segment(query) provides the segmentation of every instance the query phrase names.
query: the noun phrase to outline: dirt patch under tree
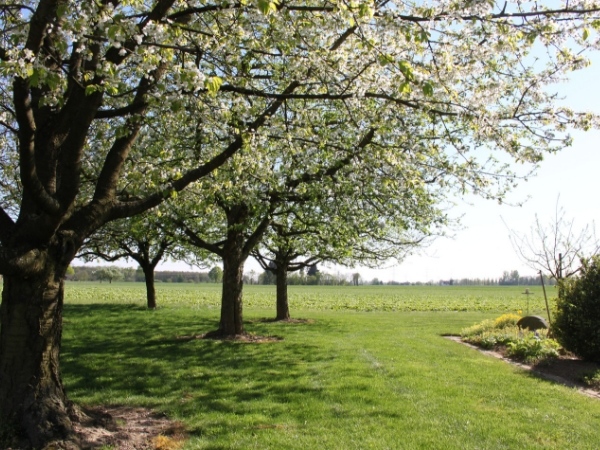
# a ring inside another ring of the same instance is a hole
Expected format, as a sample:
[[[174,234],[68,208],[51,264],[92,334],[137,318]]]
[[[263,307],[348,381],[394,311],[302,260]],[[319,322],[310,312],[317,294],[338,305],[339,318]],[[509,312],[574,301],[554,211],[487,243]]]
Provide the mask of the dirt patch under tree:
[[[125,406],[112,406],[108,407],[84,408],[85,417],[75,426],[75,430],[81,442],[81,449],[90,449],[109,448],[117,450],[176,450],[182,447],[186,437],[185,429],[182,423],[170,420],[165,416],[144,408]]]

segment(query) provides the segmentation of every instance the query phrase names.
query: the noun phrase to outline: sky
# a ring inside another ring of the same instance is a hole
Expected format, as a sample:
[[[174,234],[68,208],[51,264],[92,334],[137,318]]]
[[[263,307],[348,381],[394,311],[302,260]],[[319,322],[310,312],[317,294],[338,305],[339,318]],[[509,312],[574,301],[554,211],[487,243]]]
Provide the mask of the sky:
[[[466,199],[455,198],[457,205],[450,213],[455,217],[462,217],[460,228],[452,232],[452,237],[439,238],[415,255],[410,256],[399,264],[389,264],[382,269],[350,268],[323,265],[320,270],[335,274],[351,274],[359,271],[364,282],[376,278],[382,281],[420,282],[467,278],[500,278],[504,271],[518,270],[522,276],[535,276],[538,272],[523,263],[513,248],[509,239],[509,229],[519,233],[529,233],[537,213],[543,224],[553,220],[557,201],[569,217],[574,219],[576,228],[582,228],[600,218],[600,203],[597,198],[600,193],[600,129],[587,132],[575,131],[571,133],[574,139],[573,145],[554,155],[547,155],[541,164],[536,176],[521,184],[511,192],[507,199],[509,204],[500,205],[495,202],[473,197]],[[572,74],[569,82],[557,88],[565,104],[578,111],[592,111],[600,114],[600,89],[597,84],[600,79],[600,56],[590,67]],[[157,270],[199,270],[184,263],[166,262],[158,265]],[[248,259],[245,272],[262,271],[256,262]]]

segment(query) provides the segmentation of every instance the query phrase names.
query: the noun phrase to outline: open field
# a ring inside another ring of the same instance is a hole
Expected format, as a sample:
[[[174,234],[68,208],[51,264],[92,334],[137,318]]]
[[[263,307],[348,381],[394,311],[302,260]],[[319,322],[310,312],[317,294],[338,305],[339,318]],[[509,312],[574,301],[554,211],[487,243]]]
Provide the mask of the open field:
[[[257,335],[281,337],[280,341],[253,344],[195,339],[196,335],[217,327],[216,286],[159,286],[159,310],[149,311],[144,308],[143,286],[119,285],[80,285],[72,283],[67,286],[63,350],[63,376],[70,398],[81,404],[147,406],[183,423],[189,435],[184,449],[557,449],[597,449],[600,419],[600,401],[582,396],[571,389],[543,380],[442,337],[488,317],[522,307],[522,288],[429,288],[377,287],[339,288],[307,287],[291,288],[292,316],[309,320],[296,323],[274,323],[263,319],[273,316],[273,287],[251,287],[247,290],[245,315],[248,331]],[[372,309],[377,300],[383,309],[394,303],[399,311],[346,311],[342,305],[360,305],[363,297],[367,306],[349,309]],[[421,303],[425,311],[401,311],[407,305],[414,310]],[[447,292],[472,294],[460,300]],[[462,304],[468,311],[452,312]],[[413,296],[404,301],[400,292]]]
[[[520,286],[319,286],[289,286],[290,309],[303,310],[403,311],[455,311],[508,312],[527,311],[528,297],[523,294],[525,288]],[[87,302],[145,304],[145,287],[143,283],[94,283],[72,282],[67,284],[66,302]],[[221,286],[216,284],[198,284],[158,283],[156,287],[159,306],[181,306],[203,308],[220,308]],[[275,296],[275,286],[250,285],[244,287],[244,304],[246,308],[274,308]],[[533,294],[529,296],[529,309],[531,313],[541,313],[545,311],[543,295],[541,285],[526,288]],[[549,298],[553,298],[555,287],[549,286],[547,290]]]

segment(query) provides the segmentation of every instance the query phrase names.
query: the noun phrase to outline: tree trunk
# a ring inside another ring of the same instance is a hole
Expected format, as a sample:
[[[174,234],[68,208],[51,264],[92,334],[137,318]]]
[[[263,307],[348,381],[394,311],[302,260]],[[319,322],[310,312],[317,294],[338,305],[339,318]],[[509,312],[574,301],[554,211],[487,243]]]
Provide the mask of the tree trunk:
[[[287,278],[288,275],[287,264],[278,264],[276,270],[276,320],[279,321],[289,320],[290,318],[288,299]]]
[[[242,309],[243,275],[243,271],[245,260],[241,253],[241,249],[232,248],[229,252],[226,252],[223,258],[223,274],[222,291],[221,318],[219,330],[219,334],[225,336],[240,335],[244,334]]]
[[[145,277],[146,290],[147,296],[147,307],[150,309],[156,309],[157,305],[156,302],[155,279],[154,267],[149,265],[150,266],[143,266],[142,269],[144,273]]]
[[[57,268],[48,256],[41,271],[21,275],[5,275],[0,310],[0,437],[6,441],[0,443],[6,446],[16,437],[27,440],[27,445],[41,449],[54,441],[62,444],[56,448],[78,448],[72,425],[73,408],[65,393],[59,369],[59,354],[61,343],[65,265],[64,270]]]
[[[222,293],[220,326],[216,334],[220,336],[235,336],[244,334],[242,309],[243,269],[250,250],[245,248],[246,241],[244,227],[249,215],[249,207],[242,203],[228,208],[224,208],[227,218],[227,236],[223,245],[221,255],[223,263]]]

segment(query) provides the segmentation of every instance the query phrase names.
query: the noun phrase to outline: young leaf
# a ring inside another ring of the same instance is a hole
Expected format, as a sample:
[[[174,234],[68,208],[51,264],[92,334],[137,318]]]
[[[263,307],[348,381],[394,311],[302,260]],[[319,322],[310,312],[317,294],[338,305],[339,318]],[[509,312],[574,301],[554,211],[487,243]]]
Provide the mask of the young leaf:
[[[220,88],[223,83],[223,80],[219,77],[217,76],[213,76],[206,79],[204,84],[209,93],[213,95],[216,95]]]
[[[276,0],[258,0],[258,7],[261,12],[266,15],[268,15],[277,11],[277,6],[279,2]]]
[[[424,95],[428,97],[432,97],[433,95],[433,85],[429,82],[424,82],[422,86],[422,90]]]
[[[587,40],[590,34],[589,29],[585,28],[583,29],[583,33],[582,37],[584,41]]]

